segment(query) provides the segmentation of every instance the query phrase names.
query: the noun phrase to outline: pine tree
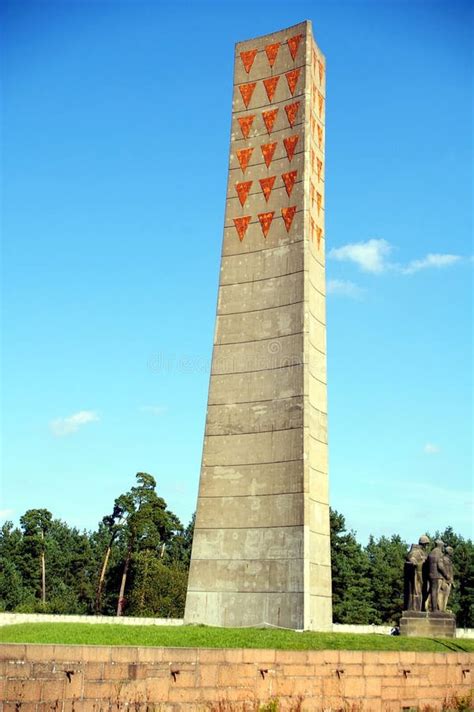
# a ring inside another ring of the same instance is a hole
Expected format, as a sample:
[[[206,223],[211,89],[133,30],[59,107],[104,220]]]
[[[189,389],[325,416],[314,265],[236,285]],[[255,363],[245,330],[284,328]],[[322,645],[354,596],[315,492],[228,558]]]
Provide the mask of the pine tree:
[[[407,550],[407,546],[398,535],[393,535],[390,539],[384,536],[376,540],[371,535],[366,550],[369,563],[368,573],[370,581],[374,611],[371,623],[381,624],[394,623],[398,624],[403,608],[404,564]]]
[[[369,561],[366,553],[356,539],[354,531],[346,531],[345,517],[332,509],[330,515],[331,549],[333,612],[333,620],[337,623],[368,624],[374,619],[375,613],[372,602],[371,583],[369,577]]]

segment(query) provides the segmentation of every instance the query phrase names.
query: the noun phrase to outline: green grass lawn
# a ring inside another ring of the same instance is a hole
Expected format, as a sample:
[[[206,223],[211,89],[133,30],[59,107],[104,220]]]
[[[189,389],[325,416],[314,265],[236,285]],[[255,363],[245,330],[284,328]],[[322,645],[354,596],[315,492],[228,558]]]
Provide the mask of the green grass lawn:
[[[112,645],[172,647],[235,648],[259,648],[293,650],[320,650],[324,649],[416,651],[448,652],[453,651],[474,651],[474,640],[433,639],[429,638],[412,638],[375,634],[318,633],[265,629],[217,628],[198,626],[169,627],[165,626],[140,626],[104,624],[62,623],[27,623],[0,627],[0,642],[26,643]]]

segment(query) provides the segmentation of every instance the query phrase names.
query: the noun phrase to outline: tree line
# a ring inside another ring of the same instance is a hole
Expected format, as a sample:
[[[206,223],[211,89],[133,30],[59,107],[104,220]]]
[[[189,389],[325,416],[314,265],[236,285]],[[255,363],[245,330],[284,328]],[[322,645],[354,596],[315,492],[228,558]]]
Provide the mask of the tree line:
[[[185,527],[157,493],[155,479],[147,473],[138,473],[131,489],[118,497],[95,531],[81,531],[52,516],[48,509],[30,509],[20,519],[20,527],[6,521],[0,532],[0,611],[169,617],[183,617],[194,524],[194,519]],[[397,624],[403,607],[403,571],[408,545],[398,536],[370,538],[365,547],[358,542],[354,531],[348,530],[343,515],[331,509],[330,518],[334,622],[360,624]],[[442,532],[433,532],[430,539],[441,538],[454,549],[455,585],[448,607],[455,613],[459,627],[474,627],[474,546],[472,541],[457,534],[450,527]]]

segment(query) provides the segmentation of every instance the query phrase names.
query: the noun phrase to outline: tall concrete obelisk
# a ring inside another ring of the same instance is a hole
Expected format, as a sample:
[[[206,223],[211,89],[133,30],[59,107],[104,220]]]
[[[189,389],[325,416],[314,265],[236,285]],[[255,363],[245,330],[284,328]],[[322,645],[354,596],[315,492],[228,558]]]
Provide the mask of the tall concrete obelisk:
[[[296,629],[328,629],[332,621],[327,452],[324,193],[325,96],[325,59],[313,40],[310,21],[236,45],[230,160],[217,315],[198,503],[184,621],[219,626],[244,626],[265,623]]]

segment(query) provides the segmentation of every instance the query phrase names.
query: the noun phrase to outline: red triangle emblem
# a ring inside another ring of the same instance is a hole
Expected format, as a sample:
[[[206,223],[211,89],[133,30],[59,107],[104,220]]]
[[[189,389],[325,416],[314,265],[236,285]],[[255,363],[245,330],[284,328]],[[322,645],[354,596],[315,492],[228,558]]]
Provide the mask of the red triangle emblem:
[[[253,147],[250,148],[240,149],[236,151],[237,158],[239,162],[242,171],[244,174],[247,167],[253,151]]]
[[[321,181],[321,175],[323,163],[322,162],[320,159],[317,159],[317,169],[318,181]]]
[[[299,135],[297,134],[292,136],[287,137],[283,140],[288,159],[290,161],[292,160],[298,140],[299,140]]]
[[[322,204],[322,196],[318,191],[316,194],[317,212],[319,216],[320,212]]]
[[[296,180],[297,174],[297,170],[282,174],[282,178],[288,195],[290,197]]]
[[[277,144],[276,142],[261,145],[261,151],[267,168],[269,167],[272,161],[273,157]]]
[[[300,102],[298,101],[284,107],[287,117],[289,123],[291,127],[293,127],[299,110]]]
[[[318,61],[319,78],[320,84],[322,84],[324,76],[324,67],[323,63],[319,60]]]
[[[280,46],[280,42],[277,43],[266,45],[265,50],[270,67],[273,67],[275,61],[277,57]]]
[[[287,233],[290,230],[292,223],[296,210],[296,206],[290,206],[292,207],[282,208],[281,211],[282,215],[285,225]]]
[[[259,180],[262,191],[264,194],[266,202],[268,202],[272,190],[276,179],[276,175],[272,177],[267,177]]]
[[[249,116],[239,117],[238,120],[242,134],[244,138],[248,138],[252,125],[255,115],[247,115]]]
[[[252,185],[252,181],[247,181],[245,182],[238,182],[235,184],[235,188],[238,195],[241,206],[244,206],[247,196]]]
[[[298,48],[301,40],[303,36],[304,35],[300,34],[290,38],[287,40],[290,53],[293,60],[295,59]]]
[[[267,129],[268,134],[271,134],[274,126],[278,111],[278,108],[268,111],[262,112],[262,116]]]
[[[274,211],[269,212],[258,214],[258,218],[260,222],[263,234],[266,239],[274,216]]]
[[[280,76],[276,76],[274,77],[268,78],[263,81],[269,101],[272,102],[278,83]]]
[[[318,111],[320,119],[323,111],[324,99],[324,98],[322,94],[318,92]]]
[[[319,249],[322,236],[322,228],[318,226],[317,225],[316,230],[317,239],[318,249]]]
[[[234,218],[233,221],[239,237],[239,240],[242,241],[246,233],[251,217],[252,216],[244,216],[242,217]]]
[[[250,71],[258,51],[257,49],[240,52],[240,56],[246,72],[248,74]]]
[[[322,128],[318,123],[317,127],[318,143],[320,149],[322,147],[323,135],[323,130]]]
[[[247,109],[256,86],[256,82],[252,82],[254,83],[243,84],[239,86],[239,90],[246,108]]]
[[[293,97],[301,70],[300,68],[290,71],[285,74],[290,92]]]

